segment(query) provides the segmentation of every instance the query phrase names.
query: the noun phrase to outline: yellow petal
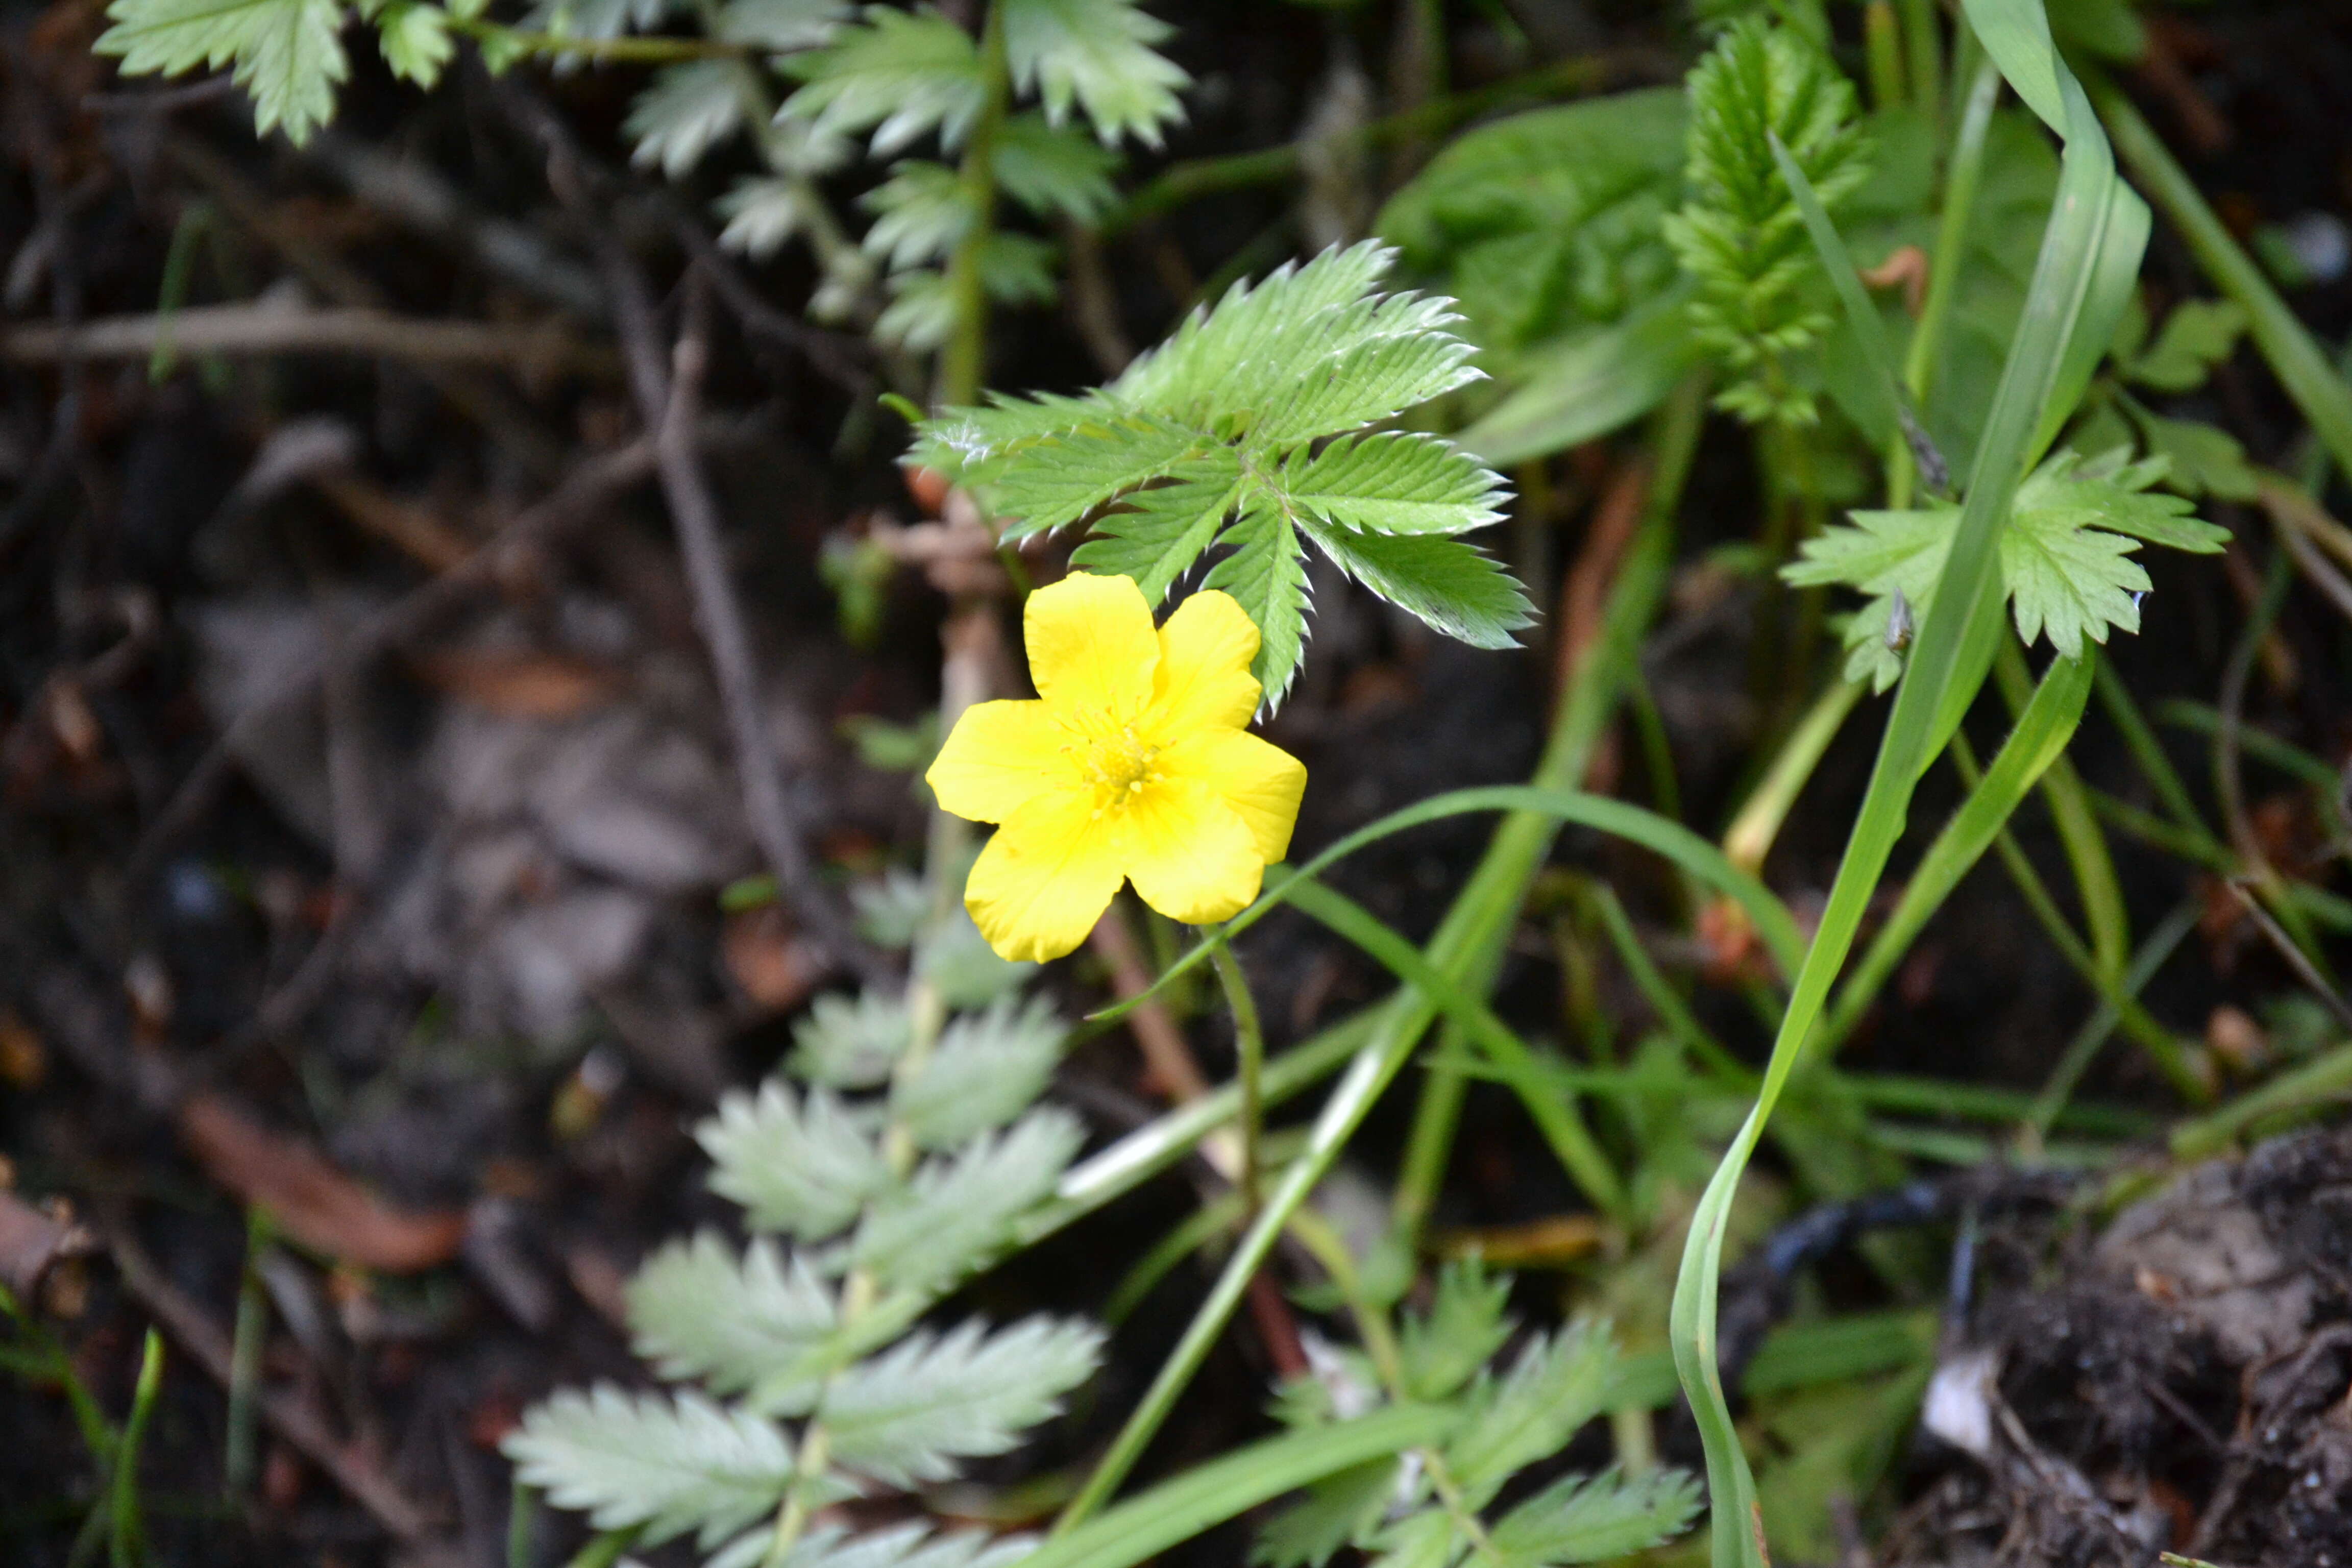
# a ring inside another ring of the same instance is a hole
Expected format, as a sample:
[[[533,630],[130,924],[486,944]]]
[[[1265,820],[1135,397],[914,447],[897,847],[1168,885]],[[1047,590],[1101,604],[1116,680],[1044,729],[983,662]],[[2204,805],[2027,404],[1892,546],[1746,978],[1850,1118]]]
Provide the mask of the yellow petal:
[[[976,704],[964,710],[925,776],[943,809],[956,816],[982,822],[1004,822],[1042,792],[1078,788],[1076,765],[1066,750],[1071,739],[1053,720],[1044,701],[996,700]]]
[[[1172,613],[1158,635],[1160,655],[1150,721],[1154,733],[1173,739],[1206,726],[1240,727],[1248,723],[1260,698],[1261,687],[1248,671],[1260,645],[1259,630],[1232,595],[1215,589],[1192,594]]]
[[[1264,865],[1250,828],[1214,792],[1194,780],[1171,779],[1139,793],[1121,816],[1127,872],[1140,897],[1160,913],[1185,923],[1204,924],[1225,920],[1247,906],[1259,891]]]
[[[1259,737],[1237,729],[1212,729],[1194,734],[1169,748],[1160,762],[1164,773],[1200,782],[1233,808],[1251,831],[1261,861],[1272,864],[1286,855],[1307,778],[1307,770],[1297,759]]]
[[[1160,649],[1150,606],[1131,578],[1076,574],[1030,595],[1024,609],[1024,638],[1034,680],[1041,697],[1055,707],[1074,709],[1122,723],[1134,720],[1150,696]]]
[[[1076,792],[1055,792],[1037,796],[1010,816],[983,849],[973,867],[965,890],[965,907],[995,952],[1008,960],[1046,961],[1067,954],[1084,942],[1124,880],[1114,825],[1094,816],[1090,795]]]

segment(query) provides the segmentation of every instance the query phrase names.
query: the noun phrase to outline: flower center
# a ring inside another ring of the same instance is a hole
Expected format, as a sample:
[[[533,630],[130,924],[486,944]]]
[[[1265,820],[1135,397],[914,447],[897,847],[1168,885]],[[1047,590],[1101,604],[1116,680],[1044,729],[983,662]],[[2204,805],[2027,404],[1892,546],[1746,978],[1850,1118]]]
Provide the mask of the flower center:
[[[1108,812],[1122,809],[1142,793],[1147,784],[1160,782],[1161,776],[1153,764],[1162,747],[1142,742],[1131,723],[1110,734],[1094,737],[1076,749],[1082,776],[1095,796],[1092,817],[1099,819]]]

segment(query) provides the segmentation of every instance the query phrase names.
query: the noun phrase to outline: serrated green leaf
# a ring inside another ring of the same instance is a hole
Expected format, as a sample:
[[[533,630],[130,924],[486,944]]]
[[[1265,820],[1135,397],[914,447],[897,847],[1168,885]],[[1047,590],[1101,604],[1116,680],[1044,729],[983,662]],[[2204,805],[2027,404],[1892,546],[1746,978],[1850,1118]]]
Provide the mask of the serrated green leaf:
[[[1457,1532],[1451,1519],[1441,1510],[1432,1509],[1408,1515],[1390,1524],[1374,1538],[1375,1554],[1370,1559],[1373,1568],[1448,1568],[1467,1552],[1468,1542]]]
[[[339,36],[345,14],[337,0],[114,0],[106,12],[113,25],[93,45],[98,53],[118,57],[124,73],[177,75],[200,66],[212,69],[233,65],[233,79],[253,101],[257,136],[278,127],[298,146],[333,116],[336,87],[348,76],[349,63]]]
[[[1118,200],[1110,176],[1118,164],[1118,156],[1095,142],[1054,126],[1039,114],[1013,116],[1000,127],[992,147],[992,166],[998,183],[1007,195],[1040,217],[1060,214],[1082,224],[1093,224]]]
[[[1412,1398],[1433,1402],[1450,1397],[1465,1384],[1507,1341],[1517,1326],[1507,1311],[1511,1282],[1507,1276],[1489,1275],[1475,1260],[1449,1263],[1441,1274],[1429,1312],[1407,1315],[1398,1340],[1406,1393]]]
[[[1258,1568],[1322,1568],[1341,1549],[1365,1541],[1397,1492],[1399,1460],[1382,1458],[1343,1470],[1306,1489],[1306,1496],[1270,1520],[1257,1533],[1248,1560]]]
[[[901,950],[911,947],[923,930],[930,913],[930,892],[921,879],[901,868],[891,868],[879,879],[856,885],[850,895],[860,934],[879,946]],[[923,764],[937,748],[935,718],[927,722],[932,732]]]
[[[1034,997],[1024,1004],[1005,995],[982,1013],[960,1016],[946,1026],[920,1074],[892,1084],[892,1112],[923,1150],[937,1150],[956,1144],[1019,1116],[1044,1092],[1068,1031],[1046,1000]]]
[[[598,40],[614,38],[633,30],[649,30],[658,26],[670,12],[671,0],[537,0],[525,14],[525,27],[562,37]]]
[[[793,1030],[795,1047],[790,1062],[793,1073],[813,1083],[837,1089],[869,1089],[887,1081],[910,1037],[909,1015],[904,1000],[868,990],[852,997],[836,993],[820,995]]]
[[[1301,374],[1297,365],[1276,357],[1244,363],[1226,389],[1227,407],[1248,411],[1250,444],[1264,449],[1362,427],[1485,378],[1472,363],[1473,346],[1449,330],[1460,318],[1447,298],[1398,293],[1335,309],[1317,327],[1338,350],[1326,347],[1313,374]],[[1269,345],[1277,357],[1289,345]]]
[[[1164,477],[1187,459],[1200,457],[1204,437],[1181,424],[1147,415],[1085,424],[1062,434],[1046,459],[1012,465],[990,486],[992,507],[1011,521],[1004,531],[1007,540],[1022,539],[1071,523],[1123,494]]]
[[[867,1268],[885,1285],[918,1288],[941,1284],[968,1271],[1004,1245],[1013,1221],[1046,1197],[1084,1142],[1083,1129],[1067,1112],[1050,1107],[1034,1111],[1005,1130],[982,1136],[951,1156],[936,1156],[918,1167],[910,1182],[880,1196],[856,1232],[846,1255],[852,1265]]]
[[[438,6],[404,0],[384,7],[375,17],[382,53],[394,76],[428,89],[435,86],[455,52],[455,42],[450,33],[448,14]]]
[[[1611,1389],[1616,1356],[1607,1331],[1580,1322],[1531,1342],[1499,1384],[1481,1384],[1474,1392],[1470,1415],[1445,1449],[1446,1459],[1472,1507],[1483,1507],[1518,1469],[1557,1452],[1588,1421],[1599,1413]]]
[[[956,307],[946,276],[935,270],[919,269],[898,272],[888,280],[894,299],[877,321],[875,331],[879,338],[914,351],[928,352],[942,346],[952,331]],[[1051,247],[1033,237],[995,229],[981,244],[977,266],[982,289],[992,301],[1003,304],[1034,304],[1051,300],[1055,290],[1050,268]]]
[[[885,157],[934,131],[950,149],[961,145],[986,99],[985,77],[975,45],[965,30],[930,9],[908,13],[877,5],[866,8],[860,22],[842,28],[829,46],[788,58],[783,67],[805,84],[786,101],[781,112],[811,120],[821,131],[854,135],[871,130],[871,151]]]
[[[2177,307],[2167,319],[2153,346],[2129,359],[2123,370],[2127,380],[2158,392],[2179,394],[2201,385],[2216,364],[2231,356],[2247,323],[2244,310],[2233,300],[2189,300]]]
[[[971,227],[974,216],[956,172],[932,161],[912,160],[895,164],[890,179],[860,198],[860,205],[877,215],[862,241],[863,248],[885,261],[891,270],[901,270],[945,260]]]
[[[1497,649],[1517,646],[1513,632],[1532,623],[1533,609],[1516,580],[1495,561],[1459,539],[1431,535],[1386,535],[1334,528],[1310,517],[1301,517],[1299,528],[1349,575],[1437,631],[1474,647]]]
[[[850,8],[841,0],[728,0],[719,12],[715,34],[720,40],[782,52],[811,48],[827,42]]]
[[[545,1491],[559,1506],[586,1511],[599,1530],[643,1527],[645,1543],[653,1544],[692,1531],[706,1550],[779,1503],[793,1477],[793,1456],[782,1433],[772,1423],[686,1392],[672,1399],[652,1394],[631,1396],[607,1384],[586,1393],[562,1391],[530,1410],[500,1447],[524,1481]]]
[[[2001,564],[2020,637],[2030,645],[2045,629],[2052,644],[2065,658],[2079,658],[2084,638],[2104,644],[2110,625],[2136,634],[2139,628],[2137,597],[2152,585],[2144,569],[2128,558],[2138,543],[2119,535],[2074,525],[2043,513],[2018,513],[2001,538]]]
[[[1074,104],[1082,109],[1106,146],[1129,136],[1155,148],[1160,144],[1162,127],[1182,117],[1177,92],[1190,83],[1189,74],[1151,48],[1173,30],[1129,0],[998,0],[1003,9],[1003,24],[1007,62],[1018,87],[1039,93],[1051,123],[1060,125]]]
[[[666,176],[676,181],[690,172],[710,148],[738,132],[749,123],[761,89],[743,64],[731,60],[702,60],[664,68],[636,98],[623,131],[635,143],[631,162],[637,167],[661,167]]]
[[[1205,551],[1238,498],[1239,462],[1230,447],[1219,447],[1171,466],[1164,477],[1171,482],[1126,494],[1119,509],[1097,517],[1090,537],[1071,554],[1073,566],[1101,575],[1123,575],[1134,579],[1149,603],[1159,603]]]
[[[824,1370],[820,1355],[837,1322],[832,1291],[803,1258],[783,1255],[770,1237],[755,1238],[740,1258],[714,1232],[702,1231],[688,1242],[672,1242],[652,1255],[628,1284],[626,1293],[635,1350],[670,1379],[699,1379],[713,1394],[751,1394],[747,1405],[758,1414],[787,1415],[806,1415],[822,1385]]]
[[[725,249],[761,259],[772,256],[789,239],[818,221],[818,200],[803,180],[785,177],[743,176],[715,205],[724,224],[719,241]]]
[[[1290,516],[1262,496],[1245,493],[1240,520],[1225,531],[1224,540],[1235,548],[1214,564],[1203,579],[1202,587],[1228,592],[1259,629],[1262,640],[1251,670],[1263,689],[1262,708],[1267,711],[1277,706],[1294,680],[1305,651],[1307,595],[1303,556]]]
[[[2151,454],[2165,458],[2168,464],[2165,482],[2187,495],[2209,495],[2224,500],[2251,501],[2260,494],[2260,479],[2237,439],[2226,431],[2204,422],[2168,418],[2135,406],[2129,416]]]
[[[835,1096],[819,1087],[800,1099],[782,1079],[771,1079],[754,1094],[736,1089],[722,1098],[716,1114],[697,1128],[696,1137],[715,1165],[709,1181],[712,1191],[745,1207],[747,1224],[814,1240],[833,1235],[856,1219],[867,1202],[890,1185],[889,1169],[875,1142]]]
[[[1102,1331],[1089,1324],[1038,1316],[983,1335],[983,1325],[970,1320],[940,1337],[920,1331],[840,1374],[826,1394],[821,1413],[838,1463],[901,1489],[951,1479],[961,1472],[957,1460],[1006,1452],[1025,1430],[1060,1412],[1062,1395],[1092,1373],[1102,1344]]]
[[[1688,1473],[1670,1468],[1631,1478],[1611,1471],[1595,1477],[1566,1476],[1510,1510],[1492,1529],[1490,1540],[1504,1568],[1541,1568],[1620,1558],[1656,1546],[1685,1531],[1700,1506],[1697,1483]]]
[[[1335,440],[1314,453],[1301,447],[1282,468],[1279,485],[1293,505],[1319,519],[1354,530],[1387,534],[1455,534],[1499,521],[1508,491],[1499,475],[1442,438],[1419,433],[1383,432]]]

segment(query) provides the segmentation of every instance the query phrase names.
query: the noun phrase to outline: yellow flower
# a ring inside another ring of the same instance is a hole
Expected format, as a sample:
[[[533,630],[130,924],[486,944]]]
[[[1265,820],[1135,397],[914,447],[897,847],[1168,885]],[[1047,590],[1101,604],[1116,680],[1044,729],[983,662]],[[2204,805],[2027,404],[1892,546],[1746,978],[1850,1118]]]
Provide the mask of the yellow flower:
[[[1195,925],[1228,919],[1257,897],[1264,867],[1286,854],[1307,775],[1297,760],[1245,731],[1261,692],[1249,670],[1260,633],[1234,598],[1217,590],[1194,593],[1155,632],[1150,606],[1131,578],[1074,574],[1028,597],[1024,637],[1039,700],[981,702],[964,712],[926,776],[942,808],[962,817],[1002,825],[972,867],[965,905],[991,945],[1006,959],[1051,960],[1080,945],[1126,879],[1163,915]]]

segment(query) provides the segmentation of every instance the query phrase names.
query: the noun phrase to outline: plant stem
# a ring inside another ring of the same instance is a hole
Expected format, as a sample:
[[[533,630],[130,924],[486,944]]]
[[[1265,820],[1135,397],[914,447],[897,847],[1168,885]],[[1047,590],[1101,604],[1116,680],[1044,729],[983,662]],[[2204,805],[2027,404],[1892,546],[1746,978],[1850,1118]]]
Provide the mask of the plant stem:
[[[1262,1165],[1264,1036],[1258,1011],[1246,976],[1228,944],[1214,948],[1213,957],[1235,1026],[1242,1146],[1241,1166],[1236,1184],[1242,1195],[1245,1216],[1254,1216],[1260,1205]]]
[[[224,1493],[233,1499],[244,1491],[253,1474],[262,1357],[268,1328],[268,1300],[259,1271],[261,1255],[271,1244],[274,1229],[267,1210],[256,1204],[248,1206],[247,1247],[242,1268],[233,1335],[224,1462]]]
[[[145,1334],[131,1407],[116,1449],[110,1488],[110,1556],[114,1568],[129,1568],[144,1559],[143,1522],[138,1482],[138,1468],[143,1437],[158,1396],[164,1356],[160,1331],[151,1326]]]
[[[751,46],[718,39],[662,37],[623,37],[594,38],[509,27],[492,22],[445,14],[451,27],[486,47],[515,58],[526,56],[565,56],[590,61],[657,64],[712,58],[750,58],[753,52]]]
[[[2127,917],[2111,854],[2084,795],[2082,780],[2069,759],[2062,754],[2053,762],[2039,783],[2071,866],[2099,972],[2112,981],[2119,981],[2128,961],[2130,945]],[[2005,638],[1994,667],[1995,679],[2013,717],[2021,715],[2032,691],[2032,679],[2019,644]],[[2086,647],[2084,657],[2098,659],[2097,649]]]
[[[2068,1045],[2024,1120],[2021,1139],[2036,1147],[2046,1138],[2101,1047],[2114,1030],[2120,1016],[2116,1003],[2103,996],[2093,1013]],[[2122,980],[2122,994],[2134,999],[2196,925],[2202,911],[2201,900],[2192,897],[2185,900],[2147,936]]]
[[[1724,834],[1721,847],[1733,864],[1751,874],[1759,873],[1782,825],[1823,754],[1866,689],[1865,684],[1848,680],[1835,676],[1788,735],[1768,768]]]
[[[1924,410],[1941,345],[1953,309],[1981,176],[1989,125],[2001,89],[2001,77],[1990,58],[1979,62],[1950,157],[1927,293],[1906,352],[1904,373],[1906,387],[1915,403]],[[1891,450],[1887,482],[1889,509],[1901,510],[1910,505],[1917,474],[1907,442],[1898,437]]]
[[[995,142],[1009,104],[1010,88],[1002,5],[992,5],[983,22],[980,51],[984,95],[959,169],[960,196],[968,208],[969,226],[950,257],[946,279],[954,313],[953,325],[939,363],[936,403],[944,406],[975,404],[984,383],[989,305],[982,263],[994,224],[998,193],[993,163]]]

